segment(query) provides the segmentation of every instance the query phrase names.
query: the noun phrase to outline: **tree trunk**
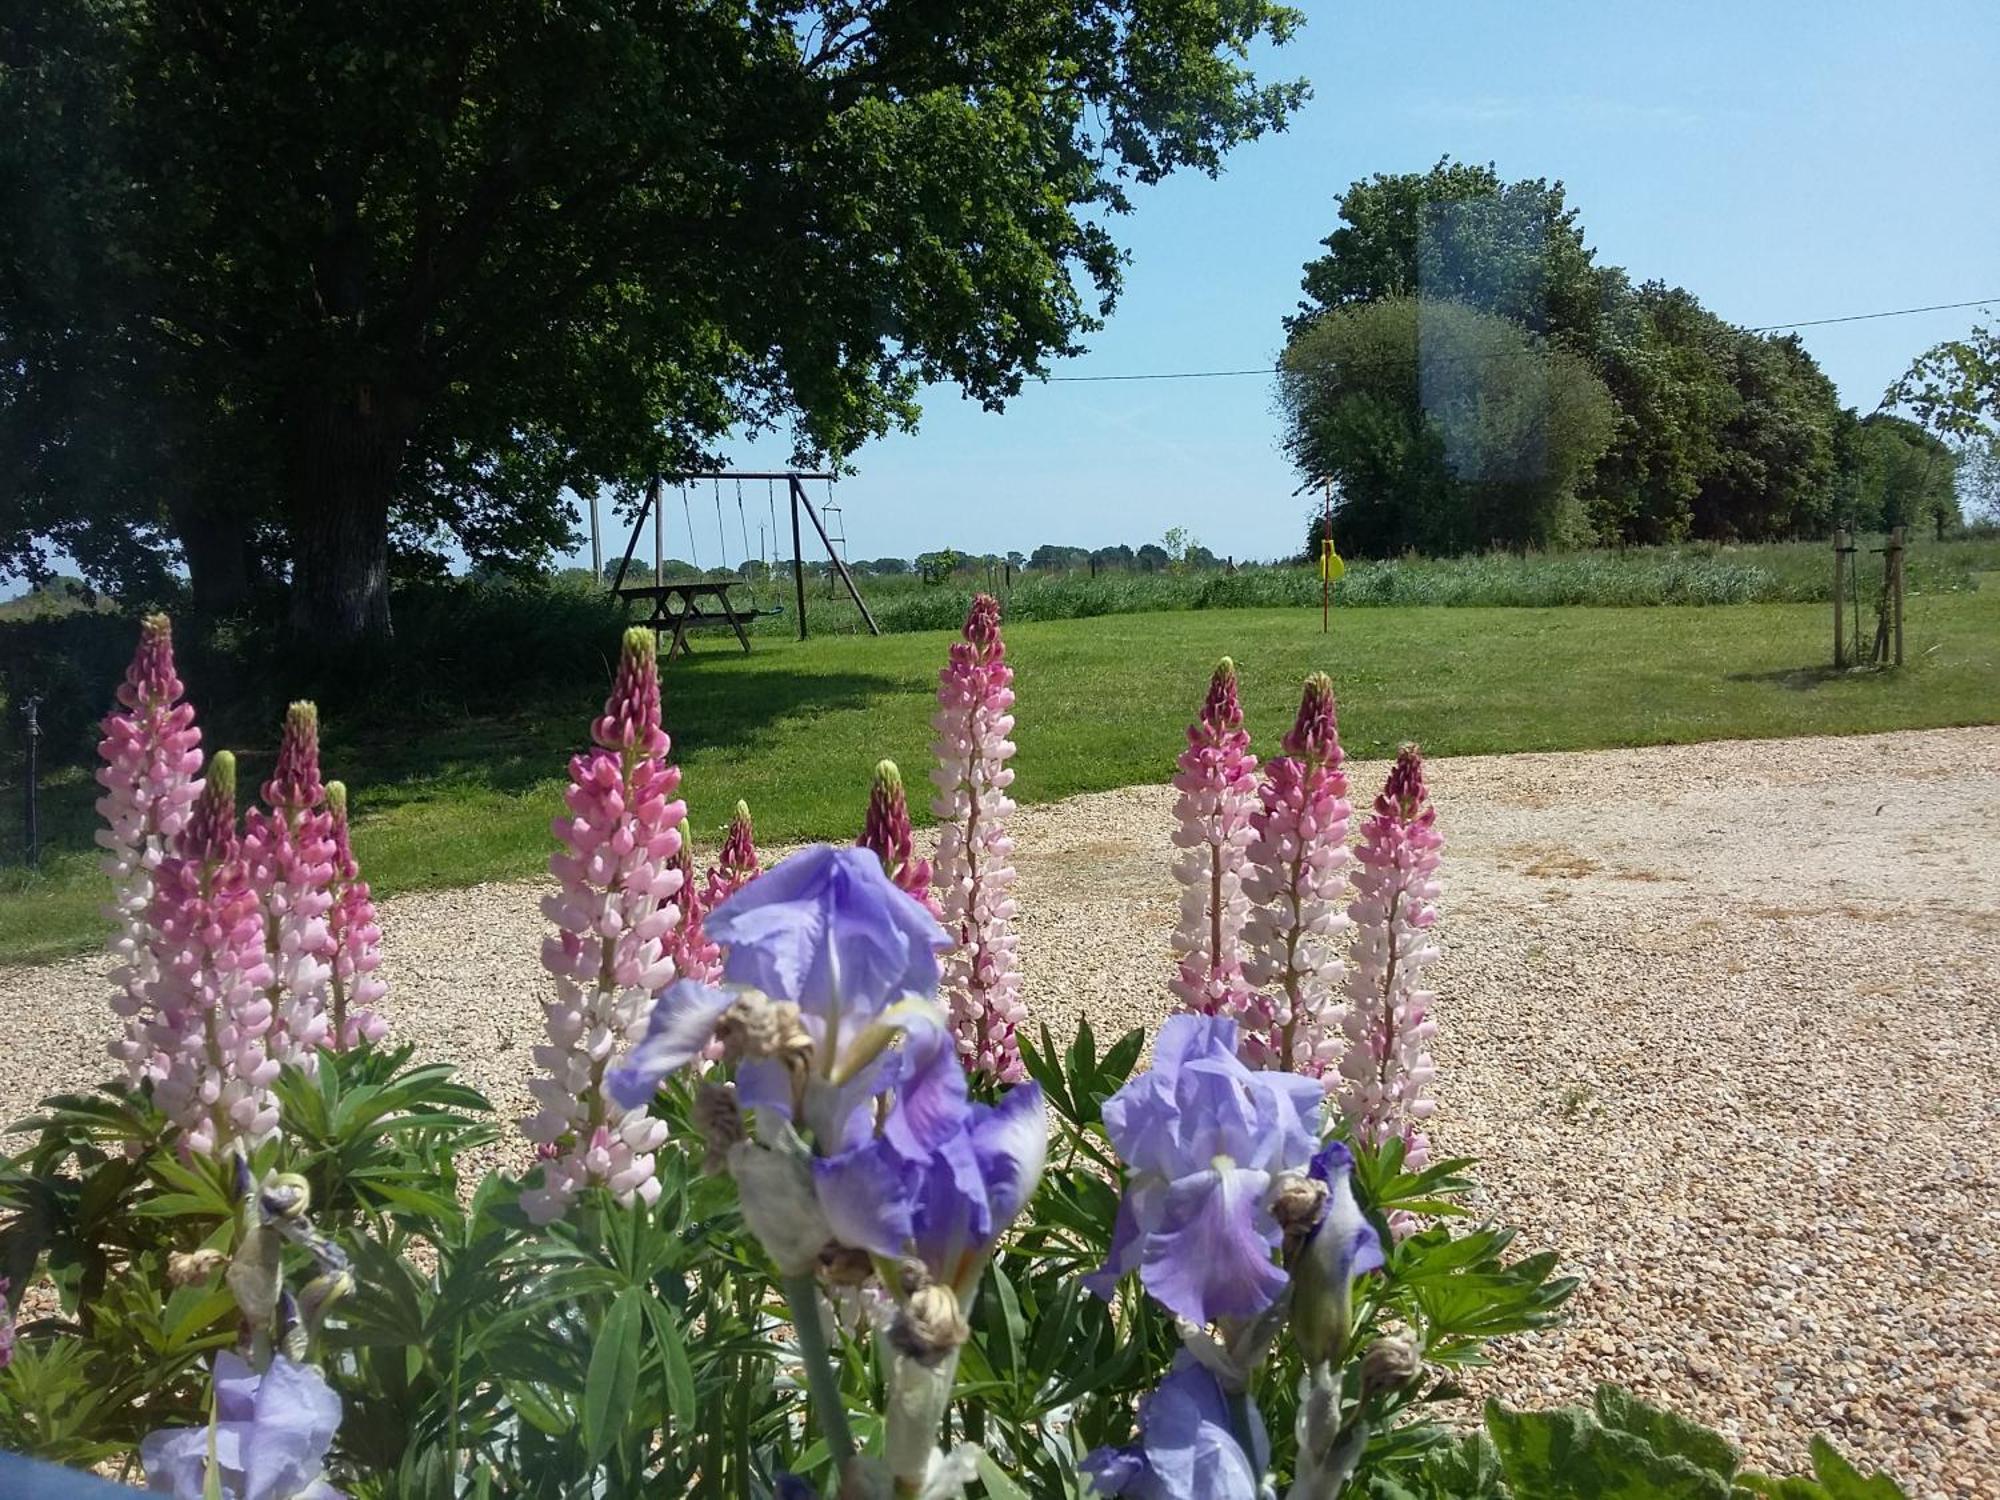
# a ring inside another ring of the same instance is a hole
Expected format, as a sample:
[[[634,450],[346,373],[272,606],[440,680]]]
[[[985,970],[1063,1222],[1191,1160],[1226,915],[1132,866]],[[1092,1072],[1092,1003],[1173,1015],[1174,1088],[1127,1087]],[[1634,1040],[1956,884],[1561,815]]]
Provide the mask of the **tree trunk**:
[[[193,601],[197,611],[210,614],[228,613],[246,602],[251,587],[252,563],[248,525],[241,517],[210,512],[183,498],[170,501],[169,509],[189,573]]]
[[[338,648],[391,635],[387,566],[388,511],[396,477],[407,448],[409,427],[365,385],[353,393],[321,393],[300,411],[291,436],[288,517],[293,551],[290,620],[294,632],[323,648]]]

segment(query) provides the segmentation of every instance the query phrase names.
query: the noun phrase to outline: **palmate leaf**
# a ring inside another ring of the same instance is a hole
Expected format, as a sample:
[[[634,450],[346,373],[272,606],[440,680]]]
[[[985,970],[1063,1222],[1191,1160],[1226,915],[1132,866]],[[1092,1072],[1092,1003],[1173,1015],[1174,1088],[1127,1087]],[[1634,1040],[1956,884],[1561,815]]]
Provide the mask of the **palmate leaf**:
[[[1905,1493],[1890,1476],[1881,1472],[1864,1476],[1836,1451],[1824,1437],[1815,1436],[1811,1445],[1814,1474],[1812,1478],[1795,1477],[1775,1478],[1759,1474],[1744,1474],[1737,1477],[1739,1493],[1757,1496],[1764,1500],[1906,1500]]]
[[[1650,1405],[1617,1386],[1603,1385],[1595,1392],[1594,1409],[1599,1421],[1606,1427],[1630,1433],[1643,1440],[1660,1453],[1677,1456],[1725,1477],[1734,1476],[1740,1463],[1740,1453],[1719,1434],[1678,1415]]]
[[[1489,1400],[1485,1422],[1509,1486],[1517,1496],[1543,1500],[1731,1500],[1731,1483],[1726,1477],[1677,1455],[1660,1453],[1640,1436],[1602,1426],[1591,1412],[1577,1407],[1548,1412],[1517,1413]]]

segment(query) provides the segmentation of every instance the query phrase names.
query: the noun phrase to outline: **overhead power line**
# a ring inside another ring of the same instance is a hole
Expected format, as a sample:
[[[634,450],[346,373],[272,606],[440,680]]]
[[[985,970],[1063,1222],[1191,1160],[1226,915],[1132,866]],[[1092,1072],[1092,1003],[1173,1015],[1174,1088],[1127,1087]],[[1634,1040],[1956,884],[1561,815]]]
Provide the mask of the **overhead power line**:
[[[1280,371],[1278,365],[1245,368],[1145,373],[1059,375],[1048,377],[1048,383],[1108,383],[1146,381],[1191,380],[1271,375]],[[1763,333],[1907,316],[1933,312],[1978,307],[2000,301],[2000,295],[1963,301],[1747,327],[1744,332]]]

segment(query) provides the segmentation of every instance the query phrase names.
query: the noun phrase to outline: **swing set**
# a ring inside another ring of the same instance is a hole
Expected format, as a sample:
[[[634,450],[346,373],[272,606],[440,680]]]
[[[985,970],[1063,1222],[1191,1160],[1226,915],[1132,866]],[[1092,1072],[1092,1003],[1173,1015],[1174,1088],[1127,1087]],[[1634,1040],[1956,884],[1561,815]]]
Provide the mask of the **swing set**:
[[[723,624],[733,630],[744,652],[751,650],[744,624],[760,616],[782,616],[783,600],[775,597],[767,608],[758,606],[760,590],[773,581],[778,530],[775,497],[777,483],[786,484],[790,512],[792,566],[799,640],[807,639],[806,588],[800,517],[802,509],[827,552],[831,576],[844,585],[871,635],[881,631],[847,568],[841,549],[846,540],[839,524],[831,474],[794,471],[713,471],[654,478],[647,487],[609,590],[623,600],[650,603],[650,613],[639,622],[659,635],[671,631],[667,660],[690,652],[689,630]],[[702,482],[710,483],[715,512],[718,554],[723,568],[728,568],[723,484],[733,484],[741,547],[739,571],[755,556],[763,563],[761,582],[737,576],[669,580],[664,576],[666,488],[671,484],[680,490],[692,564],[700,570],[699,546],[692,514],[692,498]],[[759,522],[759,551],[751,553],[743,483],[765,482],[769,531]],[[627,582],[649,516],[653,534],[652,582]],[[804,489],[809,480],[826,484],[825,520]],[[591,510],[594,571],[602,572],[595,498]],[[750,591],[749,607],[738,606],[729,596],[736,588]],[[830,534],[827,521],[833,521],[838,534]]]

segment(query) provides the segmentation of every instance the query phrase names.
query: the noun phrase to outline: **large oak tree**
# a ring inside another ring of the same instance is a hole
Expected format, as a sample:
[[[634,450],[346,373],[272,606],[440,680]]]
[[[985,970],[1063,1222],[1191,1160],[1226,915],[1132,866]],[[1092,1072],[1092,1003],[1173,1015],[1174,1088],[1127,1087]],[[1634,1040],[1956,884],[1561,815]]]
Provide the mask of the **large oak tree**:
[[[0,566],[30,571],[61,547],[103,583],[138,580],[177,550],[203,603],[227,606],[260,574],[288,574],[294,623],[336,643],[388,630],[392,541],[424,548],[451,537],[475,560],[535,559],[569,536],[564,490],[606,485],[629,499],[648,475],[694,464],[731,431],[787,428],[801,456],[840,455],[914,416],[920,384],[943,380],[996,407],[1098,324],[1117,294],[1121,256],[1108,227],[1138,185],[1183,167],[1212,172],[1230,147],[1283,123],[1305,86],[1259,83],[1245,62],[1253,42],[1286,39],[1299,17],[1265,0],[882,0],[805,5],[744,0],[20,0],[0,27],[0,222],[22,227],[0,249]]]

